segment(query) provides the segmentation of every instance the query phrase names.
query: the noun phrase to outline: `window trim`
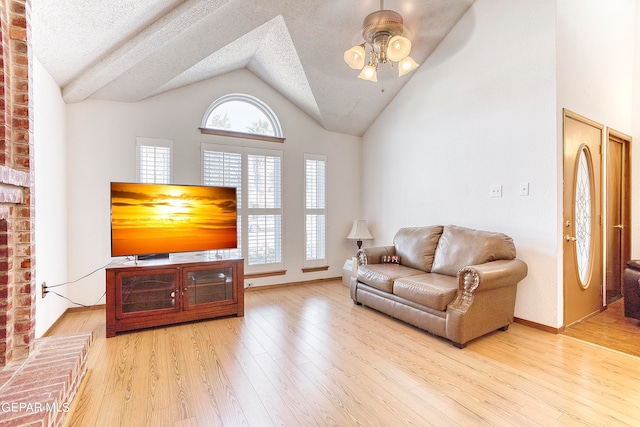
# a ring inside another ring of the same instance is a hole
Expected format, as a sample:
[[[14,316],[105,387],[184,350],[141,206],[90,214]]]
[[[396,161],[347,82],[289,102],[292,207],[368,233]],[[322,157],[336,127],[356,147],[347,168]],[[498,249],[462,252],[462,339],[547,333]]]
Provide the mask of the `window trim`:
[[[318,269],[323,269],[328,266],[328,255],[327,250],[328,228],[327,219],[328,221],[327,192],[327,172],[328,164],[327,155],[304,153],[303,158],[303,178],[305,182],[303,186],[304,188],[303,209],[304,245],[305,251],[303,259],[303,272],[307,272],[318,271]],[[307,160],[320,161],[324,162],[324,168],[325,172],[324,177],[324,208],[307,208],[307,187],[306,183],[307,169]],[[307,241],[306,219],[307,215],[323,215],[325,223],[324,232],[324,258],[320,259],[308,260],[306,255]]]
[[[205,143],[201,143],[201,179],[204,183],[204,151],[211,151],[241,153],[242,174],[241,177],[241,186],[243,193],[240,199],[242,204],[238,206],[238,215],[242,215],[241,228],[241,252],[244,262],[245,277],[253,275],[269,274],[285,271],[284,263],[285,251],[285,241],[284,237],[285,229],[284,224],[285,220],[284,207],[284,198],[282,193],[284,185],[284,154],[282,150],[277,150],[261,148],[243,147],[232,145]],[[281,249],[280,262],[265,264],[249,264],[248,254],[249,246],[249,215],[260,215],[262,211],[267,215],[275,209],[269,208],[249,208],[248,183],[248,156],[252,154],[262,156],[275,156],[280,157],[281,196],[279,212],[281,225],[280,236],[280,245]]]
[[[153,138],[145,137],[136,137],[136,181],[141,182],[140,176],[141,170],[140,171],[141,149],[142,146],[156,147],[169,148],[170,153],[169,166],[169,183],[173,183],[174,163],[173,155],[174,155],[173,143],[174,141],[170,139]]]
[[[282,128],[277,117],[268,105],[251,95],[239,93],[233,93],[221,97],[214,101],[207,109],[202,119],[200,129],[201,134],[206,134],[248,139],[252,139],[275,142],[284,143],[285,139],[283,135]],[[207,127],[207,122],[212,112],[217,108],[225,103],[234,101],[237,101],[246,103],[254,107],[263,113],[269,121],[274,130],[275,135],[263,135],[237,131],[232,131],[221,129]]]
[[[211,128],[202,128],[201,126],[200,130],[201,134],[214,135],[237,138],[248,139],[280,143],[284,143],[286,138],[282,137],[278,137],[265,135],[254,134],[241,132],[224,130]]]

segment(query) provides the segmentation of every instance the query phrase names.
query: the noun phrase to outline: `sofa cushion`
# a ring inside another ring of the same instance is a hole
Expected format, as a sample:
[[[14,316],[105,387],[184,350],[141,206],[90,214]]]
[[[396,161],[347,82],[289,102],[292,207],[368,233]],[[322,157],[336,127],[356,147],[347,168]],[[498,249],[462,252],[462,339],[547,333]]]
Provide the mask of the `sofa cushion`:
[[[512,238],[502,233],[490,232],[449,225],[445,226],[436,249],[433,263],[432,272],[452,276],[456,276],[459,269],[466,266],[475,265],[497,260],[509,260],[515,258],[516,252]]]
[[[386,263],[388,264],[371,264],[359,266],[357,275],[358,277],[358,281],[380,290],[390,293],[393,293],[393,283],[397,278],[416,275],[424,273],[425,272],[397,264]]]
[[[427,272],[431,271],[432,266],[434,259],[434,255],[438,242],[443,230],[443,226],[427,226],[423,227],[411,227],[401,228],[396,234],[393,242],[396,250],[396,254],[400,257],[401,263],[406,266]]]
[[[457,291],[457,278],[440,274],[427,273],[413,276],[400,278],[396,280],[393,286],[393,293],[398,296],[410,301],[426,306],[439,311],[444,311],[449,303],[455,298]]]

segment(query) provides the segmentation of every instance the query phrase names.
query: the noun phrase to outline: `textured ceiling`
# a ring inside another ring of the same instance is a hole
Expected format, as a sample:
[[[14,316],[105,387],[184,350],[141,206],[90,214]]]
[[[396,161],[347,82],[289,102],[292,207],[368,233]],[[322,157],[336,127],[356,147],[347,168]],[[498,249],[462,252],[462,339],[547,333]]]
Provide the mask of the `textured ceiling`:
[[[342,60],[343,52],[354,44],[361,42],[360,29],[363,17],[381,7],[378,0],[345,1],[341,0],[63,0],[32,0],[32,38],[34,54],[60,86],[66,103],[79,102],[87,98],[129,102],[135,102],[160,93],[245,67],[287,98],[328,130],[361,136],[413,74],[398,78],[396,70],[385,68],[384,93],[381,82],[373,83],[356,79],[358,71],[350,69]],[[383,8],[398,11],[403,17],[413,44],[411,55],[421,65],[475,0],[386,0]]]

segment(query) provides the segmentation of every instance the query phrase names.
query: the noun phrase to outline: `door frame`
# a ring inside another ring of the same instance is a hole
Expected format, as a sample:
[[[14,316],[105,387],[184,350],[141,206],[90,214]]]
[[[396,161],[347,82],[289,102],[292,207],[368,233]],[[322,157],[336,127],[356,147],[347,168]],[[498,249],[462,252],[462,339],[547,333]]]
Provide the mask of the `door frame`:
[[[631,156],[632,150],[632,137],[623,133],[607,127],[605,136],[606,138],[606,149],[603,154],[607,158],[609,152],[610,144],[614,143],[618,143],[622,144],[623,156],[623,177],[621,181],[622,189],[622,205],[621,212],[623,228],[621,235],[622,245],[621,254],[621,258],[622,270],[630,259],[631,255],[631,234],[632,226],[631,203],[632,187],[631,170],[632,160]],[[609,173],[608,168],[605,171],[603,202],[604,205],[602,210],[604,217],[603,221],[605,225],[603,228],[604,235],[602,241],[607,242],[608,234],[608,218],[606,217],[608,208],[607,185],[607,181]],[[603,253],[605,277],[606,282],[606,276],[608,256],[606,243],[603,247]],[[604,282],[605,288],[603,291],[603,305],[607,307],[606,284]],[[608,158],[605,159],[604,165],[608,166]],[[622,285],[622,292],[624,296],[624,285]]]
[[[563,135],[562,139],[563,161],[562,174],[563,178],[562,193],[562,219],[563,223],[561,227],[562,234],[559,236],[562,242],[563,252],[562,282],[563,296],[562,302],[563,312],[562,316],[563,322],[562,331],[573,325],[604,310],[606,306],[602,303],[606,296],[606,283],[605,256],[604,247],[605,243],[604,226],[604,219],[603,215],[605,192],[605,180],[603,174],[605,170],[604,141],[605,135],[605,127],[601,124],[578,114],[563,107]],[[567,247],[564,241],[564,236],[566,231],[564,222],[567,217],[565,210],[566,186],[565,177],[567,165],[566,164],[566,158],[567,118],[577,121],[599,130],[600,134],[597,153],[591,153],[596,154],[600,157],[598,162],[592,161],[593,169],[598,168],[597,174],[594,169],[594,175],[599,177],[593,181],[595,192],[599,192],[600,196],[595,209],[596,214],[592,220],[599,222],[598,236],[600,240],[600,246],[597,253],[593,254],[592,260],[594,269],[600,268],[600,299],[599,310],[590,314],[585,317],[568,322],[567,318],[568,294],[569,285],[566,280],[566,270],[568,267],[565,261],[565,254]]]

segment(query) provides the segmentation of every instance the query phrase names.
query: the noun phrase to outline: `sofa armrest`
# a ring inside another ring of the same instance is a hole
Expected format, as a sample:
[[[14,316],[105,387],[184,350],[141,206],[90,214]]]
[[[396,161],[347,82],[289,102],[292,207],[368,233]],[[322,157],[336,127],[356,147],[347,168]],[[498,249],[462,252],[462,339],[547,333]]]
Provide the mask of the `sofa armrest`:
[[[361,249],[358,250],[357,255],[357,259],[358,265],[376,264],[380,263],[381,256],[386,255],[395,255],[395,246],[379,246],[381,247],[376,247]]]
[[[473,299],[474,294],[506,286],[514,286],[524,278],[527,274],[528,269],[527,264],[517,258],[510,260],[503,260],[493,261],[477,265],[464,267],[458,271],[458,290],[455,300],[448,306],[451,308],[466,311],[471,303]]]

